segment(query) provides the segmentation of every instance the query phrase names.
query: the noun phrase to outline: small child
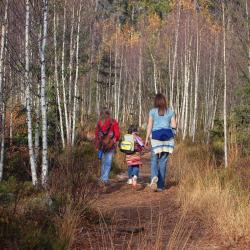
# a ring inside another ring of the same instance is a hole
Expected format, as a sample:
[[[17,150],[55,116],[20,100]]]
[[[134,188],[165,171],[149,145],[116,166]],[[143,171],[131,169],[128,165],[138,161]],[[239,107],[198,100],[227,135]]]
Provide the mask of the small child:
[[[137,126],[131,125],[128,130],[128,134],[132,134],[134,137],[134,146],[135,152],[132,154],[126,154],[126,162],[128,166],[128,179],[127,184],[135,186],[137,185],[137,181],[139,174],[139,169],[142,164],[141,157],[141,151],[142,151],[144,147],[144,143],[142,139],[139,137],[138,133]]]

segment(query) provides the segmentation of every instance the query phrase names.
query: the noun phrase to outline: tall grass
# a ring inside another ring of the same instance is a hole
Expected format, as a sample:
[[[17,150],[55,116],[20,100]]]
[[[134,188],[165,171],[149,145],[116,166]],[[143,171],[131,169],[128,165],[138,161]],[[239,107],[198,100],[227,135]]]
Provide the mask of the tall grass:
[[[183,210],[191,212],[194,211],[199,213],[203,218],[206,223],[210,224],[211,227],[229,240],[232,244],[237,242],[243,238],[249,240],[250,234],[250,196],[249,191],[243,188],[241,176],[238,170],[233,168],[226,169],[216,166],[212,156],[211,150],[205,146],[189,145],[188,149],[185,145],[180,145],[173,160],[173,164],[175,168],[173,172],[175,179],[179,181],[178,190],[178,196],[182,206]]]

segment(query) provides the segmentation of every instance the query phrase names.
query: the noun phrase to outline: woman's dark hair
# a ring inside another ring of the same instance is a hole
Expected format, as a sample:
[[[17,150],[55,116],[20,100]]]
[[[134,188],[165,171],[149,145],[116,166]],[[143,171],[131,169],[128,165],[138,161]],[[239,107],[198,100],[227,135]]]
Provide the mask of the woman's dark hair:
[[[166,111],[167,107],[167,102],[165,96],[163,94],[159,93],[160,94],[156,94],[155,98],[154,103],[155,108],[158,108],[158,111],[159,115],[164,115]]]
[[[100,112],[100,116],[101,120],[108,120],[106,119],[110,118],[111,112],[110,114],[110,110],[106,107],[103,107]]]

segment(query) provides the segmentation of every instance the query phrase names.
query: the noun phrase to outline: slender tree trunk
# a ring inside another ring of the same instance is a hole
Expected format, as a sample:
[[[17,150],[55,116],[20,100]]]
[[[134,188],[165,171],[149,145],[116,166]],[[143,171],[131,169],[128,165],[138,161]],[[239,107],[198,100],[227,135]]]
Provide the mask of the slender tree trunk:
[[[139,67],[138,71],[139,75],[139,127],[143,126],[142,125],[142,51],[141,46],[140,44],[139,53]]]
[[[195,72],[195,82],[194,99],[194,110],[193,115],[192,132],[192,137],[193,143],[195,139],[196,127],[197,121],[197,117],[198,97],[198,93],[199,75],[199,59],[200,55],[199,50],[199,30],[198,19],[198,15],[196,15],[197,21],[197,36],[196,51],[196,55]]]
[[[249,16],[248,1],[250,0],[246,0],[246,11],[247,27],[247,33],[248,49],[248,76],[250,80],[250,30],[249,23],[250,21]]]
[[[154,83],[154,87],[155,93],[156,95],[158,91],[157,86],[157,72],[155,59],[152,53],[150,53],[153,64],[153,71]]]
[[[176,64],[177,58],[178,42],[179,34],[180,16],[180,3],[178,3],[177,23],[176,30],[175,39],[174,52],[173,61],[173,65],[171,77],[170,94],[170,106],[173,107],[174,92],[174,88],[176,71]]]
[[[0,130],[1,134],[0,135],[1,139],[0,143],[1,141],[0,147],[1,145],[0,152],[0,181],[2,180],[3,176],[4,155],[5,135],[5,108],[3,98],[3,92],[4,72],[4,54],[5,48],[6,36],[7,30],[6,32],[7,27],[8,9],[8,0],[6,0],[5,3],[5,7],[4,18],[1,31],[1,35],[0,54],[0,126]]]
[[[71,143],[73,147],[74,144],[75,137],[75,133],[76,115],[76,104],[77,98],[76,100],[77,90],[78,77],[79,69],[79,42],[80,30],[81,14],[82,2],[80,2],[80,7],[78,15],[78,19],[77,36],[76,53],[76,71],[75,75],[74,92],[73,110],[73,116],[72,133],[72,139]]]
[[[68,108],[69,114],[69,133],[68,144],[70,144],[72,137],[71,139],[72,132],[71,128],[72,124],[72,79],[73,61],[74,51],[75,47],[75,43],[73,38],[74,34],[74,27],[75,11],[75,7],[73,4],[73,10],[72,14],[71,27],[70,38],[70,42],[69,49],[70,53],[69,70],[69,83],[68,81],[69,91],[68,104],[69,104]]]
[[[118,59],[117,39],[118,35],[117,34],[117,27],[116,29],[115,44],[115,61],[114,70],[115,74],[114,87],[114,107],[115,119],[119,118],[118,117],[117,104],[117,97],[118,99],[117,94],[118,96],[117,91],[118,87],[117,86],[117,57]]]
[[[64,11],[63,26],[62,51],[62,60],[61,71],[62,85],[63,97],[64,111],[65,123],[66,131],[67,143],[69,143],[69,135],[70,131],[69,126],[69,119],[68,114],[67,99],[65,83],[65,42],[66,24],[66,0],[65,0],[64,5]]]
[[[41,104],[42,126],[42,171],[41,175],[42,185],[46,186],[48,178],[48,147],[47,138],[48,134],[47,121],[47,114],[46,93],[46,70],[45,55],[45,51],[47,39],[47,32],[48,18],[47,20],[48,14],[48,0],[43,0],[43,26],[42,24],[43,29],[40,46],[40,51],[41,73]]]
[[[36,164],[38,167],[38,159],[40,147],[40,117],[41,109],[39,95],[40,97],[40,85],[39,83],[37,90],[37,95],[38,95],[36,103],[36,115],[35,132],[35,156]]]
[[[62,144],[63,148],[65,148],[64,129],[63,125],[63,121],[61,105],[61,100],[59,86],[58,67],[57,47],[57,25],[56,10],[55,1],[54,3],[54,31],[53,29],[54,37],[54,66],[55,70],[54,73],[54,77],[56,85],[57,104],[59,113],[60,131],[61,138],[62,140]]]
[[[119,122],[120,115],[119,117],[120,111],[120,107],[121,97],[120,99],[121,95],[121,89],[122,77],[123,61],[123,46],[122,49],[120,61],[120,68],[119,77],[117,98],[117,119]]]
[[[0,153],[0,181],[2,181],[3,175],[4,158],[5,142],[5,106],[3,102],[2,105],[2,119],[0,120],[1,122],[0,127],[1,125],[1,132],[0,137],[1,135]]]
[[[223,111],[224,127],[224,154],[225,166],[227,169],[228,163],[228,156],[227,137],[227,75],[226,56],[226,32],[225,13],[225,5],[224,0],[222,2],[222,6],[223,24],[223,65],[224,83],[224,98],[223,107],[224,113]]]
[[[31,106],[32,102],[31,100],[30,85],[30,65],[29,67],[30,61],[29,38],[30,16],[30,11],[29,0],[26,0],[26,12],[25,33],[25,75],[26,95],[26,101],[27,115],[28,135],[28,141],[29,151],[30,163],[31,167],[32,181],[33,185],[36,185],[37,183],[36,163],[35,159],[33,143],[32,119],[32,110]]]

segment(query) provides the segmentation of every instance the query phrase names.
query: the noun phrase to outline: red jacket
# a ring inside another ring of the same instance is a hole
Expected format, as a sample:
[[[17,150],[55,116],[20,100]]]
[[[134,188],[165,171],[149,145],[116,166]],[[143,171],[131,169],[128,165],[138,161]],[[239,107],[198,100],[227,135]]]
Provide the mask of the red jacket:
[[[120,137],[120,131],[118,122],[114,119],[109,119],[104,122],[104,123],[100,120],[98,121],[95,132],[95,140],[97,148],[99,147],[103,134],[107,132],[110,126],[110,128],[109,133],[111,137],[113,137],[115,142],[119,141]]]

